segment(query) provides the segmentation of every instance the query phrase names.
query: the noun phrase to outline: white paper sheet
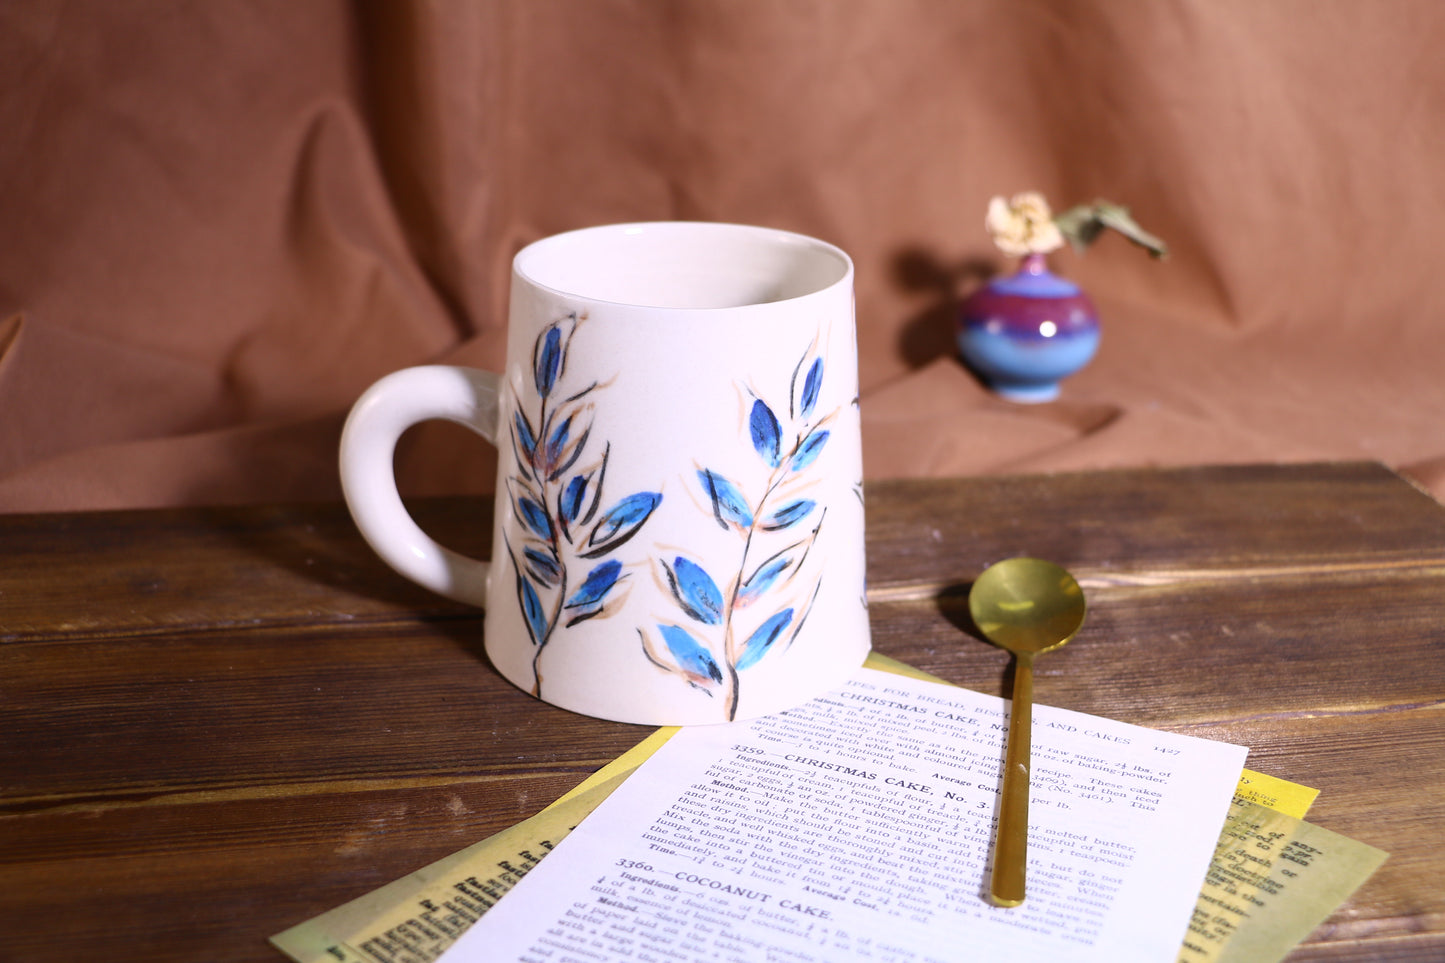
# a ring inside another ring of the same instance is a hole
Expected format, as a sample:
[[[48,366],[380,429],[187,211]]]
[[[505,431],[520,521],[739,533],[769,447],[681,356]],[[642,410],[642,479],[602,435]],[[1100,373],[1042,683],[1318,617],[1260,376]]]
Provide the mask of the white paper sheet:
[[[1174,961],[1177,955],[1247,752],[1241,747],[1151,730],[1057,708],[1035,706],[1027,901],[1019,908],[994,908],[985,898],[1007,718],[1003,699],[866,669],[843,688],[796,710],[747,723],[686,729],[673,737],[446,954],[446,962],[681,961],[955,961],[1006,953],[1009,959]]]

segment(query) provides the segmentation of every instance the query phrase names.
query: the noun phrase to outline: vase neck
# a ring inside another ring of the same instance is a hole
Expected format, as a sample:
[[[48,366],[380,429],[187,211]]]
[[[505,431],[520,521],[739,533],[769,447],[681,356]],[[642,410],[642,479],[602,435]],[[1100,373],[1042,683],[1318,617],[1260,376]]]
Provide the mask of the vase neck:
[[[1040,253],[1027,254],[1015,273],[989,281],[990,289],[997,293],[1027,297],[1041,297],[1052,298],[1071,297],[1080,293],[1079,287],[1072,282],[1049,271],[1045,255]]]
[[[1025,255],[1020,268],[1021,273],[1033,275],[1044,275],[1049,273],[1045,254],[1036,252]]]

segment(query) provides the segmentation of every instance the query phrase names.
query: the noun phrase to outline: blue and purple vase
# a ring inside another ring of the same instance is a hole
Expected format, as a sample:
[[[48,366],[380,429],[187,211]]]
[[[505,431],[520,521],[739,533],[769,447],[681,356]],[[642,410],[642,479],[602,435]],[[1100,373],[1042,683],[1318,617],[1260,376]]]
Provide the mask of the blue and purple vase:
[[[1061,379],[1081,370],[1094,356],[1101,338],[1097,314],[1090,298],[1075,284],[1048,271],[1044,254],[1029,254],[1015,274],[990,281],[962,303],[955,335],[964,361],[1002,398],[1030,404],[1051,401],[1059,396]]]

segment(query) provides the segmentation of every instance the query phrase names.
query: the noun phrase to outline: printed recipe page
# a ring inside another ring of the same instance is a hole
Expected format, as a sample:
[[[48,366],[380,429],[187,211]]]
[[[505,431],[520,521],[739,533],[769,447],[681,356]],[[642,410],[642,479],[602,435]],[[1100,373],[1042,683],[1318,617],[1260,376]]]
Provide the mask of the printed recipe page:
[[[952,961],[1008,952],[1011,958],[1063,960],[1175,960],[1247,751],[1240,747],[1166,733],[1045,706],[1035,706],[1027,900],[1018,908],[995,908],[986,897],[1007,721],[1007,702],[967,690],[865,669],[843,688],[795,710],[746,723],[683,729],[648,760],[446,955],[447,961],[604,961]]]

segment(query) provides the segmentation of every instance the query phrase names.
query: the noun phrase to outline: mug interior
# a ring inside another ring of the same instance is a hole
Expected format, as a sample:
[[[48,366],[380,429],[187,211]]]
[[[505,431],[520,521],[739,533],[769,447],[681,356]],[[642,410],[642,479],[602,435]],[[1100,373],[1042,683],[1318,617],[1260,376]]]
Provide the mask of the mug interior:
[[[718,309],[784,301],[822,291],[849,278],[852,263],[840,249],[803,235],[759,227],[697,222],[662,222],[590,228],[550,237],[530,245],[517,255],[515,268],[519,275],[535,284],[561,294],[588,300],[667,309]]]

